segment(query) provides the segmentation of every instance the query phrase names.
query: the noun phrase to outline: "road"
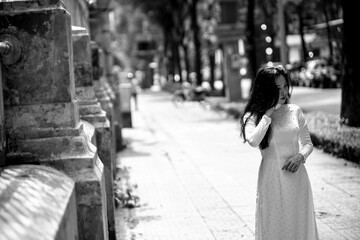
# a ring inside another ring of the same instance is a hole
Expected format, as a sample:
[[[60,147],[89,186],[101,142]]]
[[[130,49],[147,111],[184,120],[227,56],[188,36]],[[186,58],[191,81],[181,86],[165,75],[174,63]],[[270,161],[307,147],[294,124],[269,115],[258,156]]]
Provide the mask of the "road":
[[[341,94],[341,89],[337,88],[338,89],[322,89],[316,88],[298,87],[294,87],[292,93],[291,102],[298,105],[302,108],[304,112],[311,111],[322,111],[331,113],[336,114],[340,114]]]
[[[116,216],[118,240],[181,240],[185,239],[198,240],[254,240],[257,171],[260,163],[260,152],[240,140],[237,122],[221,114],[195,103],[188,103],[180,108],[174,107],[171,103],[169,94],[161,92],[144,92],[139,95],[139,110],[132,112],[134,128],[123,128],[123,135],[128,143],[127,148],[118,154],[118,169],[127,169],[128,174],[119,176],[128,180],[128,185],[135,187],[135,192],[140,198],[140,206],[132,209],[117,209]],[[359,165],[334,157],[315,148],[307,161],[306,166],[312,186],[318,227],[321,240],[360,240],[360,172]],[[296,91],[293,99],[305,103],[308,98],[315,99],[316,93]]]

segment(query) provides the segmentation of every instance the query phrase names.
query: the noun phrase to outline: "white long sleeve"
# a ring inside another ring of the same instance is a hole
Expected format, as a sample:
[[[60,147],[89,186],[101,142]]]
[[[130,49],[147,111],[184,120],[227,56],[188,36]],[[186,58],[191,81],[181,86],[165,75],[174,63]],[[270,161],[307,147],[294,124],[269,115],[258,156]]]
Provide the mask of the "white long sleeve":
[[[254,115],[250,117],[246,123],[245,128],[246,141],[248,142],[250,146],[254,147],[258,147],[262,140],[265,135],[268,128],[271,123],[271,118],[270,118],[265,115],[263,115],[261,119],[257,125],[256,124],[256,118]],[[246,114],[244,119],[248,119],[246,118],[251,114]]]
[[[298,113],[299,129],[300,129],[299,133],[300,149],[299,153],[303,155],[304,156],[304,160],[306,160],[308,156],[312,153],[313,149],[313,145],[311,139],[310,134],[308,129],[306,120],[301,109],[299,107]]]

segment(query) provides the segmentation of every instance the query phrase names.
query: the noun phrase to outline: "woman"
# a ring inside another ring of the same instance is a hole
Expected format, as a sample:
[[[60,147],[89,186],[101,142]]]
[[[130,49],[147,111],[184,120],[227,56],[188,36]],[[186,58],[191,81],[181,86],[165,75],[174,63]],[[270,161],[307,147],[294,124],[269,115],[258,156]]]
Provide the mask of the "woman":
[[[283,67],[267,67],[259,70],[256,77],[248,102],[241,120],[241,132],[244,142],[248,142],[251,146],[260,148],[262,158],[258,178],[255,240],[319,240],[314,212],[312,192],[307,172],[304,165],[313,148],[306,122],[302,111],[297,105],[289,104],[290,92],[290,78]]]

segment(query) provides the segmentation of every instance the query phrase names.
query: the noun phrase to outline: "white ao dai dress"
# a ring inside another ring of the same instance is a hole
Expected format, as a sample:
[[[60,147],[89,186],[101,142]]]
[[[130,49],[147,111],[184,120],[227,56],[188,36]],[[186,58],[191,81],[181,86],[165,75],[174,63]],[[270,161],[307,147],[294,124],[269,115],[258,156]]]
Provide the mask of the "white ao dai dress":
[[[319,240],[314,211],[312,191],[308,175],[304,164],[301,164],[297,171],[294,173],[281,169],[286,161],[297,153],[301,153],[305,159],[309,156],[313,148],[306,122],[302,111],[297,105],[291,104],[284,104],[279,109],[275,110],[270,118],[264,115],[256,126],[255,115],[250,118],[245,127],[246,138],[249,144],[254,147],[258,147],[271,123],[272,130],[272,134],[269,141],[269,146],[261,151],[262,160],[259,168],[257,192],[255,234],[255,240]]]

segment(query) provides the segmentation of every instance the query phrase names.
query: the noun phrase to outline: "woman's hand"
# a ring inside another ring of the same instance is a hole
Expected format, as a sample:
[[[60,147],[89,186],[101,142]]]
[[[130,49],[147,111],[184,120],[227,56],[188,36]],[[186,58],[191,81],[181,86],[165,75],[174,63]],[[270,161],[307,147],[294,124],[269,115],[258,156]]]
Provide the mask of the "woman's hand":
[[[304,156],[302,154],[298,153],[294,155],[294,156],[287,160],[285,164],[283,165],[282,170],[284,170],[288,171],[292,173],[295,173],[298,169],[302,162],[303,164],[304,160]]]

